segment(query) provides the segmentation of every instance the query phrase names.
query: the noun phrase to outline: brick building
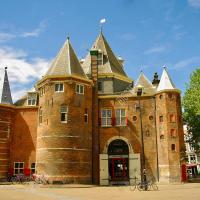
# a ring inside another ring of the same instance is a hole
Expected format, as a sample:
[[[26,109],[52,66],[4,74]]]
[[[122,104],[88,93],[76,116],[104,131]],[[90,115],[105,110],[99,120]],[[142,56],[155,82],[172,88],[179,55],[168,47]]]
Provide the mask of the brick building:
[[[8,173],[14,174],[21,173],[28,174],[32,173],[43,174],[51,181],[60,181],[82,183],[91,183],[105,185],[120,183],[124,184],[133,183],[136,177],[139,181],[145,168],[147,178],[162,182],[172,182],[181,180],[181,165],[183,161],[181,156],[184,148],[184,142],[181,113],[180,91],[176,89],[165,67],[160,80],[155,72],[152,83],[142,72],[136,82],[129,78],[125,72],[122,58],[116,57],[101,31],[86,58],[79,61],[72,47],[68,38],[55,58],[46,74],[35,85],[35,90],[29,92],[14,104],[12,102],[8,78],[6,69],[0,71],[0,174],[0,178],[5,178]]]

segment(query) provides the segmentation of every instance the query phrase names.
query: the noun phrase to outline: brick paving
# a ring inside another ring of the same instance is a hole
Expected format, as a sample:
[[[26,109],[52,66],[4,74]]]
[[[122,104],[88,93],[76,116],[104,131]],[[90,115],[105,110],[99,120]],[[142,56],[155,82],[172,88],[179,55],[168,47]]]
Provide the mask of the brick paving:
[[[20,200],[24,199],[33,200],[108,200],[114,200],[118,199],[125,200],[146,200],[144,199],[153,200],[186,200],[190,199],[195,200],[200,200],[200,183],[188,183],[184,184],[159,185],[159,191],[146,191],[142,192],[138,191],[131,191],[129,186],[121,187],[122,186],[116,187],[103,187],[87,185],[50,185],[46,186],[32,185],[0,185],[0,200]]]

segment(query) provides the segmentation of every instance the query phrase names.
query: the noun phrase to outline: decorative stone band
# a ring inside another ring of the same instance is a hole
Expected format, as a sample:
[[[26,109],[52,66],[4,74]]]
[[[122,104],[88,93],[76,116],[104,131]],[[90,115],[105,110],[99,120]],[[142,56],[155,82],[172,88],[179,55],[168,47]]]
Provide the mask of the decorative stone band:
[[[45,135],[47,136],[43,136],[37,137],[37,139],[48,138],[79,138],[80,136],[64,135]]]
[[[70,148],[37,148],[37,150],[67,150],[80,151],[91,151],[91,149],[84,149]]]
[[[77,164],[91,164],[91,162],[79,162],[81,161],[76,162],[70,161],[72,162],[68,161],[63,162],[59,161],[50,161],[48,162],[37,162],[37,164],[45,164],[50,162],[51,163],[63,164],[64,163]],[[1,164],[1,166],[2,166],[2,165]]]

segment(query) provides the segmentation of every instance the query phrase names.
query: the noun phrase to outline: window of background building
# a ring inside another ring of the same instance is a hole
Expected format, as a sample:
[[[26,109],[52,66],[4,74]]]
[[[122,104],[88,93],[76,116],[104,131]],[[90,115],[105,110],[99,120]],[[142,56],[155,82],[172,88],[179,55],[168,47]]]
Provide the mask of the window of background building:
[[[88,109],[86,107],[84,115],[84,122],[87,123],[88,123]]]
[[[111,126],[112,122],[112,118],[111,120],[112,116],[112,110],[110,109],[102,109],[101,112],[101,125],[104,126]]]
[[[188,156],[191,157],[189,159],[191,164],[192,163],[196,163],[197,162],[196,159],[196,155],[193,154]]]
[[[116,109],[115,114],[116,112],[116,125],[119,126],[126,126],[126,113],[125,109]]]
[[[55,83],[55,92],[63,92],[64,90],[64,84],[62,83]]]
[[[35,163],[31,163],[31,174],[34,174],[35,172]]]
[[[37,101],[37,94],[35,93],[28,93],[28,95],[27,102],[29,106],[35,106]]]
[[[23,174],[24,172],[24,162],[14,162],[14,174]]]
[[[67,123],[68,113],[68,107],[66,105],[62,105],[60,108],[60,118],[62,123]]]
[[[79,94],[84,94],[84,86],[80,84],[76,84],[76,93]]]
[[[159,116],[159,122],[163,122],[163,116]]]

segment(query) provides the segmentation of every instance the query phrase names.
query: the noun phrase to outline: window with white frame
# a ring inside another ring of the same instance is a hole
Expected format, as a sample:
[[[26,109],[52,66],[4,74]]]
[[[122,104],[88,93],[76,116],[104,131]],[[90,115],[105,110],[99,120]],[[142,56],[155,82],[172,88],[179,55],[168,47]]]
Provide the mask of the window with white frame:
[[[115,113],[116,111],[116,125],[119,126],[126,126],[126,112],[124,108],[120,109],[116,109]]]
[[[62,105],[60,108],[60,118],[62,123],[67,123],[68,115],[68,107],[66,105]]]
[[[24,172],[24,162],[14,162],[14,174],[23,174]]]
[[[76,84],[76,93],[79,94],[84,94],[84,86],[80,84]]]
[[[31,169],[30,167],[31,171],[31,174],[34,174],[35,172],[35,165],[36,167],[35,163],[31,163]]]
[[[27,102],[28,106],[35,106],[37,101],[37,94],[35,93],[28,93]]]
[[[55,83],[55,92],[63,92],[64,90],[64,84],[62,83]]]
[[[104,126],[111,126],[112,122],[112,118],[111,120],[112,116],[112,110],[110,109],[102,109],[101,112],[101,125]]]
[[[189,158],[190,162],[191,163],[197,163],[196,159],[197,161],[196,156],[197,155],[193,154],[188,156],[190,156],[190,160]]]

